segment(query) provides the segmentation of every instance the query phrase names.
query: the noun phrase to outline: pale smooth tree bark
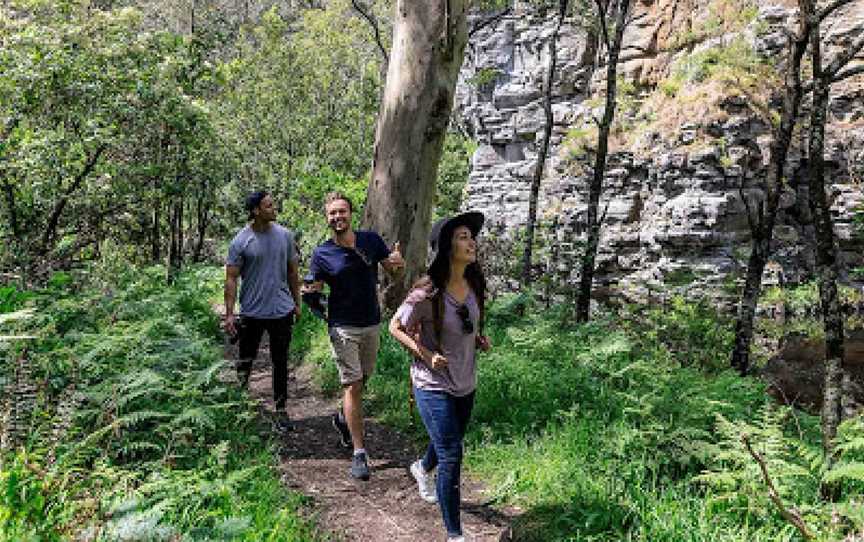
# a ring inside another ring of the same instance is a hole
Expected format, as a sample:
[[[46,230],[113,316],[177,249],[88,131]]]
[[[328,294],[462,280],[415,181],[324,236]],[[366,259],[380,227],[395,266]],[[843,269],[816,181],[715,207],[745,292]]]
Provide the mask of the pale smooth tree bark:
[[[406,273],[385,285],[385,304],[392,309],[402,300],[409,284],[423,271],[426,261],[428,233],[439,162],[452,108],[455,88],[467,41],[467,0],[398,0],[395,5],[393,35],[387,77],[377,124],[372,170],[363,220],[364,226],[380,233],[391,246],[398,241],[406,261]]]

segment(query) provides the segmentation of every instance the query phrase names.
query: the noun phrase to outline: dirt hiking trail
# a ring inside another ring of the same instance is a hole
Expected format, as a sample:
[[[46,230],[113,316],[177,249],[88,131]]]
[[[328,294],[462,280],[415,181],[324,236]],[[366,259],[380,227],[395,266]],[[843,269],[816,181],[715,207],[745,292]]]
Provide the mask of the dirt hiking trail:
[[[322,397],[314,388],[308,369],[291,369],[288,394],[288,411],[296,430],[276,438],[280,445],[280,461],[284,484],[311,498],[312,512],[320,529],[339,541],[376,542],[428,542],[446,541],[446,536],[439,508],[420,499],[415,481],[408,471],[409,465],[419,457],[421,448],[399,432],[378,423],[366,413],[366,442],[372,473],[371,480],[364,482],[349,477],[351,450],[341,447],[337,434],[331,424],[331,416],[337,407],[338,401]],[[462,475],[462,522],[467,542],[495,542],[512,540],[510,525],[516,510],[497,510],[485,503],[482,485]],[[265,333],[249,382],[249,394],[258,402],[263,416],[271,417],[273,412],[269,348]],[[234,363],[237,358],[237,347],[225,341],[226,377],[235,382]]]

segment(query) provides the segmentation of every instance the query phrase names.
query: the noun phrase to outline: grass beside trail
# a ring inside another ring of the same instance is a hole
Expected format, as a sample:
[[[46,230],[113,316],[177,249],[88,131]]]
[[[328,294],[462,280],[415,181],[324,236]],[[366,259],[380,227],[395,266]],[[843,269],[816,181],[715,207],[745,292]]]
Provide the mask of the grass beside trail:
[[[0,388],[6,391],[4,435],[11,444],[0,456],[0,541],[98,540],[181,540],[310,541],[319,539],[309,521],[301,518],[302,497],[282,487],[269,426],[262,426],[255,406],[234,384],[220,381],[219,374],[223,367],[221,335],[209,302],[222,284],[218,268],[185,271],[172,286],[165,286],[164,268],[98,270],[80,275],[56,275],[45,290],[23,294],[4,293],[3,312],[32,308],[34,314],[0,324],[0,334],[33,334],[39,338],[29,342],[0,342]]]
[[[836,508],[820,504],[818,490],[820,471],[818,418],[773,405],[758,378],[742,378],[725,368],[732,336],[729,324],[708,305],[677,300],[660,307],[622,310],[581,326],[571,325],[563,309],[534,306],[523,297],[511,296],[494,302],[488,319],[494,351],[479,358],[478,396],[468,437],[467,471],[486,482],[497,502],[519,505],[524,511],[514,528],[519,541],[773,541],[801,539],[792,526],[785,522],[769,500],[757,466],[741,446],[740,435],[750,434],[756,448],[765,456],[783,499],[799,508],[823,541],[864,526],[854,504],[862,484],[848,484]],[[384,330],[377,371],[370,383],[369,414],[424,439],[423,426],[412,425],[407,404],[408,357]],[[306,359],[315,365],[322,389],[334,391],[338,387],[323,324],[309,322],[301,329],[309,348]]]

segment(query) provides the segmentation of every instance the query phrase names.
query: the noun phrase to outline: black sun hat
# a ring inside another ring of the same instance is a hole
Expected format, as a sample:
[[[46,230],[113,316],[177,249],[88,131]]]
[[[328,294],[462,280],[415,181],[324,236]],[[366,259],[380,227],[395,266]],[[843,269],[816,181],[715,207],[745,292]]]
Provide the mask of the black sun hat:
[[[467,226],[471,232],[473,237],[476,238],[483,225],[485,218],[481,212],[474,211],[470,211],[454,216],[441,219],[434,224],[430,232],[429,241],[433,254],[432,262],[430,267],[436,264],[440,258],[449,256],[453,232],[458,226]]]

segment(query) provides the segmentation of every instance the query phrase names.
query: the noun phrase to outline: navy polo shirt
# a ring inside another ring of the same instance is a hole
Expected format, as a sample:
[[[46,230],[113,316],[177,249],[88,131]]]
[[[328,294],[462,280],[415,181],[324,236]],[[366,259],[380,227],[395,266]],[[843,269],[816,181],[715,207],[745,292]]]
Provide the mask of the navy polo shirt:
[[[379,234],[371,231],[355,231],[355,250],[337,245],[331,238],[314,249],[311,260],[310,271],[315,280],[324,281],[330,288],[328,299],[328,325],[360,327],[376,325],[380,323],[380,312],[377,294],[378,264],[389,256],[390,250]]]

